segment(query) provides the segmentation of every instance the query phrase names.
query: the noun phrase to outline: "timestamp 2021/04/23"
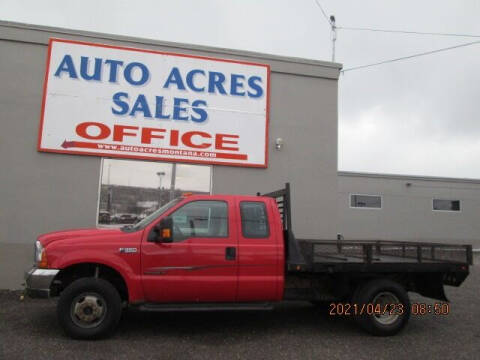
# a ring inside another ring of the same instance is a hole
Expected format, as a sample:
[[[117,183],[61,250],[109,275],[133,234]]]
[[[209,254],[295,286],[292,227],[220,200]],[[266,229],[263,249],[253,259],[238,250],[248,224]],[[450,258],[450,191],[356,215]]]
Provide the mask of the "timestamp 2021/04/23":
[[[378,303],[364,303],[360,304],[352,303],[337,303],[333,302],[329,304],[329,315],[334,316],[348,316],[371,315],[403,315],[407,310],[405,305],[401,303],[386,303],[382,304]],[[450,312],[450,303],[440,302],[438,303],[410,303],[410,313],[413,315],[448,315]]]

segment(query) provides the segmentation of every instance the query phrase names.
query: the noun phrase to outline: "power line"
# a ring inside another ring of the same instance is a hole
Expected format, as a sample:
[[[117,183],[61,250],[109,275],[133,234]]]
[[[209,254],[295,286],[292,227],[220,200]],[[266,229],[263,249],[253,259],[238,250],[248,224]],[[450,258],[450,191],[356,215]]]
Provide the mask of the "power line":
[[[462,47],[464,47],[480,43],[480,40],[472,42],[466,43],[465,43],[454,46],[439,49],[421,53],[419,53],[408,56],[393,59],[385,60],[380,62],[364,65],[354,67],[341,70],[342,73],[349,71],[361,69],[375,66],[393,62],[409,59],[413,58],[432,54],[450,50]]]
[[[320,9],[325,19],[328,23],[330,25],[332,24],[330,20],[326,14],[320,3],[316,0],[314,0],[317,5]]]
[[[480,38],[480,35],[467,34],[451,33],[429,32],[411,31],[397,30],[377,29],[373,28],[353,27],[345,27],[337,26],[338,29],[346,30],[361,31],[381,32],[390,33],[399,33],[406,34],[423,35],[444,36],[463,37]]]
[[[343,30],[362,31],[380,32],[391,33],[396,33],[416,35],[445,36],[460,37],[480,38],[480,35],[453,33],[429,32],[414,31],[381,29],[361,27],[346,27],[336,26],[334,17],[332,16],[329,18],[318,0],[314,0],[321,11],[325,19],[331,27],[332,31],[332,61],[334,61],[334,57],[336,34],[337,29]],[[434,50],[403,57],[391,59],[369,64],[354,67],[341,70],[342,74],[343,72],[361,69],[380,65],[388,63],[400,61],[422,56],[424,56],[468,46],[480,43],[480,41],[465,43],[449,47]]]

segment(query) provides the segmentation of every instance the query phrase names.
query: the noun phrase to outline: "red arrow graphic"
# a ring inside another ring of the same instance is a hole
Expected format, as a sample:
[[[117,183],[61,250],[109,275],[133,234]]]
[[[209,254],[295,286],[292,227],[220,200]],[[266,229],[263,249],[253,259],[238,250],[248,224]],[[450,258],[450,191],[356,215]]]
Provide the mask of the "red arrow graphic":
[[[61,146],[64,148],[76,147],[76,145],[75,141],[66,141],[66,139],[65,139]]]

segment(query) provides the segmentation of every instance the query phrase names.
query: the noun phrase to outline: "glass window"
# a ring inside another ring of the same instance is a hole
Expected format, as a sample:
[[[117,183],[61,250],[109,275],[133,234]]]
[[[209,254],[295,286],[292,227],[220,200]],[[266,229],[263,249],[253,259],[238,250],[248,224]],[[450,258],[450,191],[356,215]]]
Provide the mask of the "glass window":
[[[121,226],[127,224],[133,224],[141,221],[169,202],[185,193],[202,194],[210,194],[211,182],[211,166],[201,165],[177,164],[149,161],[110,159],[106,158],[102,160],[100,194],[98,212],[98,224],[102,226]]]
[[[451,200],[433,199],[433,210],[446,211],[460,211],[460,200]]]
[[[373,208],[380,209],[382,206],[382,200],[381,196],[367,195],[360,195],[352,194],[350,197],[350,206],[356,208]]]
[[[228,212],[227,203],[222,201],[208,201],[195,201],[188,203],[170,215],[173,223],[173,242],[182,241],[190,237],[228,237]]]
[[[242,229],[242,233],[245,238],[264,238],[269,236],[269,230],[267,214],[265,204],[262,202],[241,202],[240,205],[241,219]]]

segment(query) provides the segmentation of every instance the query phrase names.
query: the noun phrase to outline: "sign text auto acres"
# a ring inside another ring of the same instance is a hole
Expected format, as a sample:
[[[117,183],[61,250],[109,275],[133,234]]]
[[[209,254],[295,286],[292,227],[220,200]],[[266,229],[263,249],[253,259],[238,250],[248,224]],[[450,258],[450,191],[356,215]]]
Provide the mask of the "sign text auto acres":
[[[244,166],[267,167],[267,162],[269,66],[265,65],[217,59],[55,39],[50,42],[38,149],[42,151],[117,157],[150,159]]]

